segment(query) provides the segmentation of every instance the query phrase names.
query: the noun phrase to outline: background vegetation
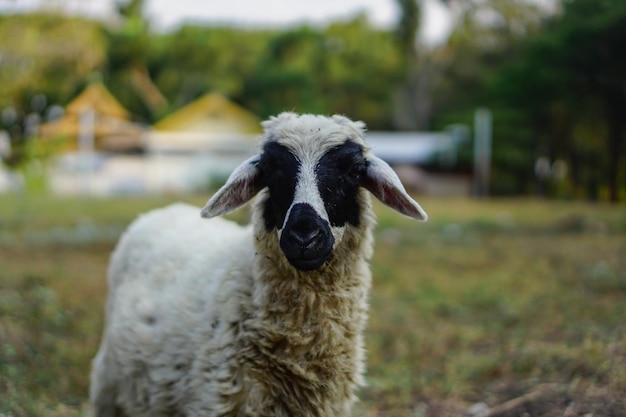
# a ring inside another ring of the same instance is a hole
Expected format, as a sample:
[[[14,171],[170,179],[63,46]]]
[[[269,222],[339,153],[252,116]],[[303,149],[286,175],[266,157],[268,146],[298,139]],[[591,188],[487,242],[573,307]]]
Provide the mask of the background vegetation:
[[[264,118],[285,109],[303,112],[342,113],[366,121],[371,130],[442,129],[452,122],[470,125],[476,107],[487,106],[494,112],[494,170],[492,190],[501,195],[540,193],[553,196],[618,201],[626,192],[626,143],[624,130],[626,101],[626,4],[621,0],[560,0],[556,12],[549,13],[530,0],[441,0],[455,16],[454,30],[445,44],[432,47],[415,41],[421,22],[421,2],[417,0],[395,0],[400,16],[395,28],[381,29],[371,25],[366,15],[357,15],[346,21],[329,22],[325,27],[304,26],[279,29],[261,29],[187,25],[168,33],[154,32],[143,14],[143,0],[119,0],[117,21],[105,23],[60,15],[40,14],[0,16],[0,93],[1,127],[10,133],[16,149],[7,162],[14,166],[28,158],[20,148],[34,133],[33,125],[49,117],[92,80],[101,80],[140,122],[151,123],[209,91],[220,91]],[[563,162],[567,168],[566,180],[557,184],[545,177],[539,185],[534,168],[538,158]],[[470,152],[466,152],[462,169],[468,169]]]
[[[471,408],[475,411],[500,405],[509,411],[491,415],[514,416],[624,416],[626,384],[626,212],[615,206],[524,200],[480,201],[422,198],[421,202],[432,216],[428,223],[418,223],[401,217],[385,207],[375,206],[379,216],[370,319],[366,339],[368,358],[367,387],[361,390],[357,416],[465,416]],[[0,414],[14,416],[85,416],[90,362],[99,344],[106,288],[105,271],[109,255],[119,234],[138,212],[167,203],[166,198],[124,199],[61,199],[39,196],[11,196],[0,208]],[[188,198],[191,203],[202,204],[205,198]],[[241,220],[248,217],[244,210],[235,214]]]

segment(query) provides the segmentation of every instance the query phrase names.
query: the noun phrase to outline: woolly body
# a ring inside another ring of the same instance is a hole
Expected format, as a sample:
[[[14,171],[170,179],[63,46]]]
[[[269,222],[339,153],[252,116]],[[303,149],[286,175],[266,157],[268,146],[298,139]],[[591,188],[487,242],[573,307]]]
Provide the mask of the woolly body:
[[[253,209],[252,226],[243,227],[219,218],[201,219],[199,208],[178,204],[143,215],[125,233],[113,254],[109,271],[109,293],[106,330],[92,372],[91,401],[95,416],[207,416],[274,416],[349,416],[356,388],[362,384],[363,362],[362,332],[367,318],[367,296],[371,279],[367,261],[371,256],[373,219],[369,194],[364,188],[355,186],[347,196],[357,208],[357,217],[329,212],[329,194],[319,185],[319,160],[347,141],[358,144],[364,157],[369,154],[361,136],[363,126],[345,119],[284,114],[265,123],[265,143],[277,142],[298,157],[297,179],[287,211],[274,201],[278,192],[269,177],[260,182],[257,171],[267,163],[263,158],[244,163],[202,211],[211,216],[232,210],[258,193]],[[293,243],[290,229],[306,227],[292,219],[299,203],[314,210],[333,235],[314,238],[322,256],[296,251],[293,260],[284,254]],[[382,194],[399,185],[379,184],[367,186],[381,199],[401,211],[412,209],[425,216],[416,202],[392,202]],[[332,253],[327,257],[323,244],[332,245]]]

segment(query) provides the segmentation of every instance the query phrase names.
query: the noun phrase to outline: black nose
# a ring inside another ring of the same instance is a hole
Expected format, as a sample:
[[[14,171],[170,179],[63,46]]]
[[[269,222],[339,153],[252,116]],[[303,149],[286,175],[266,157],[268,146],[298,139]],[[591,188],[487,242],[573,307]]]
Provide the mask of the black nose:
[[[284,237],[303,251],[305,251],[312,248],[323,233],[323,232],[319,227],[319,225],[304,221],[300,221],[283,231],[288,236]]]
[[[330,258],[334,241],[328,222],[320,217],[310,205],[305,203],[298,203],[292,207],[286,224],[282,232],[280,242],[280,246],[288,260],[295,267],[302,270],[308,270],[317,269]]]

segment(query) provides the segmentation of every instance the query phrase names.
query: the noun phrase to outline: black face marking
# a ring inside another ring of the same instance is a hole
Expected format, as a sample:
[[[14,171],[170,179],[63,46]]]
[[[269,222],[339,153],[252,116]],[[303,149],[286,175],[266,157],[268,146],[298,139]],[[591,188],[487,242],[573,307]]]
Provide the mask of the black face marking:
[[[316,173],[319,191],[329,217],[331,225],[340,227],[348,223],[358,227],[360,220],[359,216],[360,208],[356,198],[358,189],[365,174],[367,166],[362,147],[354,142],[348,140],[342,144],[330,150],[321,158],[316,167]]]
[[[284,223],[286,214],[293,200],[296,186],[300,163],[294,154],[286,147],[276,142],[271,141],[265,144],[258,166],[262,177],[263,185],[268,187],[269,191],[270,197],[265,203],[263,215],[267,231],[277,228],[280,229]]]

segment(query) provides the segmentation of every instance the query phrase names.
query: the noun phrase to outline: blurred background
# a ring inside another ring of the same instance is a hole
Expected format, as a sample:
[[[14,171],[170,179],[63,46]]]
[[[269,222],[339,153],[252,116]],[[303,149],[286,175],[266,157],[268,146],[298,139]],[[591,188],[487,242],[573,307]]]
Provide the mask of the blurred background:
[[[414,223],[376,204],[378,218],[370,324],[367,332],[368,373],[355,416],[624,416],[626,412],[626,123],[626,2],[622,0],[342,0],[293,1],[93,0],[0,0],[0,416],[87,416],[88,373],[101,336],[108,258],[119,236],[138,213],[181,199],[201,206],[238,163],[257,150],[261,121],[282,111],[342,114],[368,124],[368,141],[376,153],[389,162],[431,217],[427,224]],[[247,221],[246,211],[233,214],[235,221]]]
[[[612,201],[623,199],[626,192],[626,150],[624,145],[626,9],[622,1],[558,0],[382,0],[310,3],[233,1],[226,4],[152,1],[0,0],[0,150],[3,162],[0,190],[34,190],[43,188],[61,193],[111,194],[198,190],[224,178],[233,165],[254,150],[259,121],[284,110],[344,115],[367,122],[375,150],[397,167],[409,187],[424,193],[455,194],[530,195]]]

